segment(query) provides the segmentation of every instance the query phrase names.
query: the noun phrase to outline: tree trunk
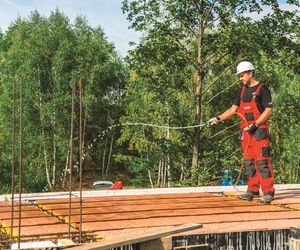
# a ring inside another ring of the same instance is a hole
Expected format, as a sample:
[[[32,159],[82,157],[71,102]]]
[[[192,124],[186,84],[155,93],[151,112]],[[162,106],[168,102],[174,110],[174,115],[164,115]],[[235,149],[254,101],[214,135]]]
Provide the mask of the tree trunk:
[[[51,191],[52,189],[52,183],[50,177],[48,164],[47,157],[48,159],[46,149],[45,139],[44,130],[43,131],[43,147],[44,157],[45,165],[45,169],[47,180],[48,185],[50,189]]]
[[[82,176],[85,172],[85,165],[84,163],[86,155],[84,148],[85,146],[85,142],[84,138],[85,138],[86,129],[87,117],[85,115],[85,108],[83,105],[83,120],[82,135],[82,158],[83,156],[82,163]]]
[[[150,183],[152,188],[154,187],[153,184],[152,177],[151,176],[151,172],[148,168],[148,174]]]
[[[45,169],[47,181],[48,187],[49,185],[50,191],[52,188],[52,184],[49,171],[48,160],[46,145],[46,141],[44,127],[44,122],[42,114],[42,101],[43,103],[42,96],[42,88],[40,79],[40,75],[39,68],[38,69],[38,74],[39,90],[39,105],[40,117],[40,121],[42,129],[41,128],[42,132],[43,148],[43,153],[45,165]]]
[[[183,181],[185,178],[184,168],[184,164],[182,162],[181,164],[181,168],[180,177],[180,181]]]
[[[161,160],[160,160],[158,165],[158,169],[157,182],[157,187],[161,186],[160,185],[161,173]]]
[[[70,135],[69,142],[68,151],[66,159],[66,164],[64,172],[62,187],[66,186],[65,185],[65,184],[67,173],[69,174],[70,180],[69,182],[71,182],[72,176],[73,161],[72,163],[73,155],[73,142],[74,124],[74,107],[75,89],[75,85],[76,84],[72,83],[71,103],[70,124]],[[72,185],[72,183],[68,183],[70,184],[71,187]],[[68,172],[68,168],[69,166],[69,170]]]
[[[107,163],[106,172],[106,176],[108,173],[110,164],[113,148],[114,136],[115,130],[113,130],[112,135],[110,146],[108,158]]]
[[[61,186],[63,189],[65,186],[66,176],[68,172],[69,161],[70,157],[70,147],[68,147],[68,150],[66,159],[66,163],[65,168],[63,172],[63,178]]]
[[[102,160],[102,179],[104,177],[105,171],[105,166],[106,152],[106,148],[108,140],[107,136],[106,138],[104,148]]]
[[[167,174],[166,161],[164,156],[162,163],[163,165],[163,188],[167,187],[166,186]]]
[[[169,145],[168,143],[167,147],[168,147],[167,157],[166,155],[167,175],[167,186],[170,187],[171,180],[171,176],[170,161]],[[168,124],[167,135],[167,139],[169,143],[170,135],[169,122],[169,118],[168,120]]]
[[[195,118],[196,124],[200,124],[201,120],[201,104],[202,82],[203,77],[202,66],[202,60],[203,62],[202,54],[203,32],[203,22],[200,17],[200,19],[198,29],[198,65],[196,81],[196,90],[195,95],[196,109]],[[200,129],[199,127],[195,128],[194,144],[193,148],[192,169],[192,181],[196,181],[197,178],[198,164],[200,156]]]
[[[53,161],[52,178],[52,186],[55,186],[56,178],[56,160],[57,162],[56,156],[57,152],[56,145],[56,119],[55,114],[54,112],[53,125],[53,133],[54,131],[53,140]]]

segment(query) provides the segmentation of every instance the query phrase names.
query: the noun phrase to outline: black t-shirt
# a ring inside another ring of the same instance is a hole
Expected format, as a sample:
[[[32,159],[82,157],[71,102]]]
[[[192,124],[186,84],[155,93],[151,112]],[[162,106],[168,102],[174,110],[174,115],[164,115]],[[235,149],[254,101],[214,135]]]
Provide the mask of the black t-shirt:
[[[257,105],[260,112],[261,113],[268,107],[273,107],[272,103],[272,99],[270,90],[264,85],[263,85],[260,90],[256,98],[257,102]],[[244,91],[243,101],[246,102],[250,102],[252,98],[253,93],[255,93],[255,92],[261,83],[251,87],[246,86],[245,93]],[[240,104],[240,98],[242,89],[238,91],[238,92],[233,103],[234,105],[239,106]]]

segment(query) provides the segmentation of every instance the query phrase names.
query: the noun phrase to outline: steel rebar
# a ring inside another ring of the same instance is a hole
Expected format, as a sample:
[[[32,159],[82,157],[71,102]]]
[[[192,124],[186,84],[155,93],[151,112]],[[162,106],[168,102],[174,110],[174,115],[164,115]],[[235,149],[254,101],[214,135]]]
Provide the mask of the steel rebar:
[[[68,233],[68,237],[71,238],[71,232],[70,234],[71,228],[71,213],[72,189],[72,177],[73,159],[73,138],[74,120],[74,104],[75,88],[75,84],[73,81],[72,87],[71,106],[71,122],[70,141],[70,151],[69,158],[70,156],[69,163],[69,213]]]
[[[83,94],[83,80],[81,76],[80,81],[79,87],[80,89],[80,128],[80,141],[79,139],[80,147],[79,146],[80,154],[80,217],[79,236],[79,242],[82,243],[82,162],[83,164],[82,159],[83,151],[82,153],[83,147],[83,131],[82,124],[83,118],[82,120],[83,112],[82,96]]]
[[[11,181],[11,241],[13,241],[13,236],[14,218],[14,188],[15,184],[14,180],[15,170],[15,123],[16,119],[15,114],[15,100],[16,84],[14,80],[13,85],[13,106],[12,125],[12,158],[11,162],[12,166]]]
[[[22,136],[22,114],[23,110],[22,103],[23,105],[22,92],[22,79],[20,79],[20,108],[19,126],[20,126],[19,130],[20,136],[19,140],[20,140],[19,148],[20,152],[19,153],[19,215],[18,234],[18,249],[20,249],[20,245],[21,227],[21,210],[22,212],[21,196],[23,187],[22,186],[23,165],[22,153],[23,149]]]

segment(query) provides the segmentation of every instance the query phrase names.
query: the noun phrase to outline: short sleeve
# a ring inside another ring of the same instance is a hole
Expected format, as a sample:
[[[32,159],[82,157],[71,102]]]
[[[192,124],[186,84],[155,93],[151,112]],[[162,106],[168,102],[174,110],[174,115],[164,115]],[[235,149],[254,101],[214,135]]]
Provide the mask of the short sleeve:
[[[264,85],[261,90],[260,96],[261,102],[261,104],[264,109],[268,107],[273,107],[272,99],[271,94],[271,93],[268,87]]]

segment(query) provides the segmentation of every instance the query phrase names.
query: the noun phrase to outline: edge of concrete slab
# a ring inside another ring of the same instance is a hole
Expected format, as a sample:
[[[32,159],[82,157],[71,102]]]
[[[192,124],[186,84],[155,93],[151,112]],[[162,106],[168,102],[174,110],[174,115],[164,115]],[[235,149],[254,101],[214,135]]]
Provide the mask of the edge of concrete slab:
[[[163,188],[141,189],[134,189],[112,190],[97,190],[83,191],[83,197],[96,197],[119,196],[142,195],[164,194],[187,193],[199,193],[203,192],[214,193],[219,193],[236,191],[240,191],[244,192],[247,190],[247,186],[208,186],[204,187],[191,187],[169,188]],[[49,192],[47,193],[38,193],[22,194],[22,200],[27,201],[45,199],[69,198],[69,192]],[[300,184],[285,184],[283,185],[275,185],[275,190],[284,190],[291,189],[300,188]],[[11,194],[0,195],[0,201],[11,200]],[[73,198],[79,198],[79,192],[75,190],[72,194]],[[17,194],[15,194],[15,199],[17,200],[19,199]]]

